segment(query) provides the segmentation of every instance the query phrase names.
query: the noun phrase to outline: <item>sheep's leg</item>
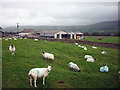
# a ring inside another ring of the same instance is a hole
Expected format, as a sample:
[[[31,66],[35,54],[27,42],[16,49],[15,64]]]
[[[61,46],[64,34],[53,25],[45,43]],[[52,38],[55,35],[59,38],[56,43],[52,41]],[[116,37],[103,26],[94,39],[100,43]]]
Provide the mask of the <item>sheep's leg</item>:
[[[34,87],[38,87],[36,85],[36,82],[37,78],[34,78]]]
[[[33,86],[32,83],[32,77],[30,75],[30,85]]]
[[[43,78],[43,85],[45,85],[45,75]]]

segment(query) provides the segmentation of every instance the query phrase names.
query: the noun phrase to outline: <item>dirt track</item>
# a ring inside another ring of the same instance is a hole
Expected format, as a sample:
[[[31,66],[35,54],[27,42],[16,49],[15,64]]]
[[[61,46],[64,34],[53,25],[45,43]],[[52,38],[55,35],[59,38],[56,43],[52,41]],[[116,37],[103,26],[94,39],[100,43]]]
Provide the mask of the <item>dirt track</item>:
[[[80,44],[84,44],[89,45],[98,46],[107,48],[111,48],[120,49],[120,44],[110,43],[100,42],[86,41],[75,40],[65,39],[51,39],[43,38],[39,38],[39,40],[43,40],[52,41],[60,42],[69,43],[76,43],[76,42]]]

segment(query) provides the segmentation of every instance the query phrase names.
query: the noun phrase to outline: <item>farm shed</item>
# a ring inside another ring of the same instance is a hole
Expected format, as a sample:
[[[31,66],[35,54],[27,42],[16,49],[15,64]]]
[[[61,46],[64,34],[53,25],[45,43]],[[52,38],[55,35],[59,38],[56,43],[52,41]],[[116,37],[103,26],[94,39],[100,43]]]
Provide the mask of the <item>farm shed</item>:
[[[35,34],[37,33],[33,30],[35,29],[25,29],[20,33],[26,33]]]
[[[39,35],[41,36],[39,37],[44,37],[53,38],[58,39],[56,38],[61,39],[67,38],[70,39],[80,39],[78,38],[83,37],[83,33],[79,32],[67,32],[60,30],[56,30],[52,31],[41,31],[36,33]]]

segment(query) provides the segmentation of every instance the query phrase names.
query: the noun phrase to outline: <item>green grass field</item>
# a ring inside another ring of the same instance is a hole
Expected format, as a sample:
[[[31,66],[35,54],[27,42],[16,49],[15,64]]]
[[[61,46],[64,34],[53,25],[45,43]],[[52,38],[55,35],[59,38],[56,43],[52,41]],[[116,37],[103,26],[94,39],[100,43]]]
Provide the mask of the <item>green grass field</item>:
[[[109,36],[84,36],[85,40],[84,38],[83,41],[89,41],[102,42],[115,43],[120,43],[118,41],[120,38],[120,37],[115,37]],[[100,37],[104,38],[102,39],[104,40],[98,40],[99,38]]]
[[[45,86],[42,85],[42,78],[38,79],[37,82],[37,87],[40,88],[117,88],[118,86],[118,50],[116,49],[103,48],[99,47],[98,48],[97,50],[91,48],[91,46],[85,45],[88,49],[89,50],[85,51],[82,49],[78,47],[73,44],[58,42],[39,41],[37,42],[31,39],[26,39],[28,40],[16,40],[18,41],[10,40],[8,41],[2,40],[2,74],[2,87],[5,88],[35,88],[30,86],[28,73],[30,69],[38,67],[38,68],[45,67],[47,66],[45,65],[52,65],[54,66],[51,71],[49,75],[46,78],[45,82]],[[45,60],[42,55],[41,52],[43,51],[55,54],[55,60],[53,63],[52,60]],[[68,63],[71,61],[75,63],[80,67],[81,71],[80,73],[71,71],[70,71]],[[86,63],[83,56],[87,54],[91,55],[95,58],[97,58],[97,61],[93,63],[87,62]],[[16,47],[16,54],[15,56],[11,56],[11,54],[8,49],[8,47],[13,43]],[[105,63],[108,65],[109,69],[110,69],[108,73],[103,73],[99,72],[99,68],[105,64]],[[107,55],[101,55],[102,50],[107,50]],[[65,82],[63,84],[59,84],[58,81],[60,80]]]

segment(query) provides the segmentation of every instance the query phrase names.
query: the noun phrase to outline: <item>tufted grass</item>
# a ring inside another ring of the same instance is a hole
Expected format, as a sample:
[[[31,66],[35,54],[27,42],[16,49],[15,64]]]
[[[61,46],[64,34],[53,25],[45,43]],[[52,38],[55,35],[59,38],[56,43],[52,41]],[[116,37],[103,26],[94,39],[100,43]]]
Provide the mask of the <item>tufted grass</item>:
[[[52,71],[50,73],[46,78],[45,82],[45,86],[42,85],[42,78],[38,79],[37,82],[37,87],[40,88],[117,88],[118,86],[118,51],[117,49],[113,49],[98,47],[98,49],[97,50],[93,49],[88,45],[84,45],[89,49],[86,51],[78,47],[73,44],[58,42],[39,41],[37,42],[31,39],[23,40],[18,39],[17,41],[11,40],[8,41],[2,40],[2,87],[5,88],[35,88],[30,86],[28,73],[30,69],[38,67],[46,67],[46,65],[53,65]],[[42,55],[41,52],[43,51],[55,54],[55,60],[53,63],[52,60],[45,60]],[[71,61],[75,63],[80,67],[81,71],[80,73],[70,71],[68,64]],[[97,58],[97,61],[93,63],[85,62],[84,57],[87,54],[91,55],[95,58]],[[110,70],[108,73],[103,73],[99,72],[99,68],[105,63],[107,64]],[[16,48],[15,56],[11,56],[11,54],[8,49],[8,48],[11,44],[15,44]],[[102,50],[107,50],[107,55],[101,55]],[[59,85],[58,81],[64,81],[64,83]]]

